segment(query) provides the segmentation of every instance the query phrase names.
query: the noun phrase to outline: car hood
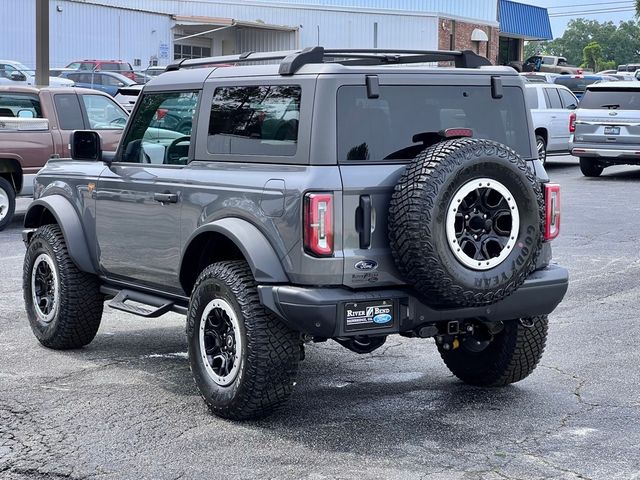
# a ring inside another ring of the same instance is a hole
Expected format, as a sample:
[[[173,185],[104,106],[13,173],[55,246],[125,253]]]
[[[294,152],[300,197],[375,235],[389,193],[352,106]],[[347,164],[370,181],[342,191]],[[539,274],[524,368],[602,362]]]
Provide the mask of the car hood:
[[[49,77],[49,85],[52,86],[65,87],[74,86],[75,82],[69,79],[58,77]]]

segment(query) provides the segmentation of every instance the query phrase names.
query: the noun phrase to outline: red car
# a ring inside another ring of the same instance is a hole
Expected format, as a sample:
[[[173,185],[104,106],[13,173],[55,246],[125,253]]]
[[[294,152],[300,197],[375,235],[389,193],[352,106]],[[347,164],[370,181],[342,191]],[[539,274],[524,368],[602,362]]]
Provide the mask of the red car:
[[[106,71],[115,72],[133,80],[135,80],[134,72],[130,64],[121,60],[82,60],[80,61],[75,61],[69,64],[66,68],[77,70],[90,71]]]

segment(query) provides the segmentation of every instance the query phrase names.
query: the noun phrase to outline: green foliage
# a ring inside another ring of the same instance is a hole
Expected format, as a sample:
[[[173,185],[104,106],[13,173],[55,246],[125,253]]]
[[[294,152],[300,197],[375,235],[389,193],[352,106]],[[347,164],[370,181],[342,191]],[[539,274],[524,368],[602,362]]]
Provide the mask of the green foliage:
[[[595,42],[600,46],[601,56],[597,66],[602,67],[605,62],[612,62],[616,65],[630,63],[640,63],[640,23],[635,20],[620,22],[617,26],[612,22],[601,22],[582,18],[578,18],[570,21],[562,37],[546,42],[529,42],[525,47],[525,59],[534,54],[536,49],[545,54],[562,56],[566,57],[569,63],[573,65],[580,65],[584,60],[584,50],[590,43]],[[636,0],[637,8],[640,13],[640,0]],[[531,55],[527,54],[532,51]]]
[[[602,49],[600,45],[596,42],[590,42],[583,50],[583,61],[582,66],[591,70],[595,72],[599,71],[599,65],[602,61]]]

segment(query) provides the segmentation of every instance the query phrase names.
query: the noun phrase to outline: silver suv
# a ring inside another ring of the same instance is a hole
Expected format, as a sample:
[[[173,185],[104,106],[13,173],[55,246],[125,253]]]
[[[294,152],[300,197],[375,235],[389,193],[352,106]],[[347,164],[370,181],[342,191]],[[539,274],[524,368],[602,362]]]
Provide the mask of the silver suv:
[[[197,387],[214,413],[231,419],[262,417],[283,403],[291,392],[305,343],[332,340],[361,355],[383,346],[388,335],[434,339],[445,363],[457,377],[473,385],[498,386],[518,381],[533,372],[545,346],[548,316],[564,297],[568,283],[567,270],[552,264],[550,242],[559,232],[559,186],[550,184],[536,151],[531,118],[525,105],[524,82],[513,69],[496,67],[471,52],[327,50],[317,47],[301,51],[251,54],[180,62],[144,87],[116,152],[102,152],[96,132],[78,130],[71,136],[72,159],[52,159],[37,177],[35,198],[25,217],[24,300],[33,332],[44,346],[61,349],[82,347],[92,341],[99,327],[105,298],[111,307],[151,318],[172,310],[186,315],[189,360]],[[410,65],[452,61],[456,68]],[[188,135],[179,128],[186,122],[194,124]]]
[[[580,167],[583,174],[589,177],[598,177],[606,167],[619,164],[640,165],[640,81],[627,81],[592,85],[588,86],[578,108],[571,117],[571,128],[572,134],[570,142],[571,154],[580,158]]]

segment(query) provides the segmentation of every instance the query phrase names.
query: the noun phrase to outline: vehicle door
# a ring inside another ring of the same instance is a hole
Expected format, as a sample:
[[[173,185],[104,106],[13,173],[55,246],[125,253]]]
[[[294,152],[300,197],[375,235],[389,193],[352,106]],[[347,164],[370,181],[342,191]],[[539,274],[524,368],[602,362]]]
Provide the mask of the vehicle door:
[[[543,89],[547,108],[548,126],[547,152],[563,150],[567,149],[569,123],[567,111],[564,108],[557,88],[551,86]]]
[[[562,142],[562,150],[568,150],[568,144],[570,135],[569,128],[569,119],[572,112],[577,109],[578,102],[577,98],[567,89],[562,88],[558,88],[558,93],[561,99],[563,108],[562,114],[562,119],[566,128],[567,129],[563,130],[564,134],[561,140]]]
[[[191,137],[172,130],[150,126],[159,109],[172,110],[177,105],[189,104],[196,109],[199,98],[199,91],[187,91],[148,93],[143,95],[135,117],[128,125],[124,138],[113,161],[99,177],[96,195],[96,234],[100,268],[103,274],[114,280],[122,280],[153,288],[162,288],[178,294],[182,292],[178,278],[181,249],[180,222],[184,188],[184,167],[193,154],[191,148]]]
[[[389,244],[387,217],[391,197],[395,186],[408,163],[430,145],[441,140],[438,133],[449,129],[471,129],[474,138],[486,138],[506,144],[528,158],[532,155],[528,128],[523,128],[521,122],[527,115],[521,87],[511,85],[505,80],[503,98],[493,99],[489,82],[468,77],[448,78],[446,85],[439,79],[420,79],[420,84],[416,84],[416,76],[379,75],[379,91],[376,96],[369,95],[364,75],[341,79],[336,101],[337,134],[337,153],[343,185],[343,223],[344,285],[354,288],[363,288],[395,284],[403,282],[396,269]]]
[[[16,160],[20,163],[24,175],[35,175],[52,154],[56,153],[52,135],[52,127],[44,116],[40,99],[37,94],[2,91],[0,95],[0,158],[8,158]]]
[[[22,85],[27,85],[28,83],[26,75],[21,72],[13,66],[9,64],[4,64],[0,63],[0,85],[11,85],[15,86]],[[17,77],[12,77],[12,73],[14,75],[20,75]]]
[[[117,150],[123,131],[128,119],[128,114],[118,103],[108,96],[97,94],[86,94],[82,93],[78,95],[80,104],[87,128],[98,131],[100,135],[101,139],[102,150],[114,152]]]
[[[82,130],[87,128],[78,97],[76,93],[54,93],[52,94],[58,128],[54,133],[59,150],[57,153],[64,158],[70,157],[69,144],[70,134],[75,130]]]
[[[117,94],[118,89],[127,85],[122,81],[114,76],[106,74],[97,74],[101,79],[102,88],[101,90],[107,93],[113,97]]]

